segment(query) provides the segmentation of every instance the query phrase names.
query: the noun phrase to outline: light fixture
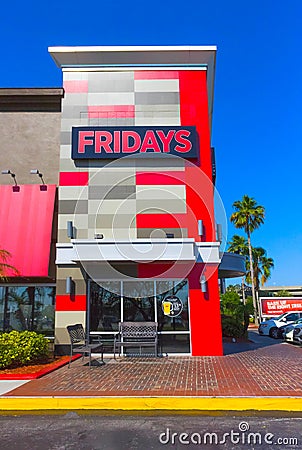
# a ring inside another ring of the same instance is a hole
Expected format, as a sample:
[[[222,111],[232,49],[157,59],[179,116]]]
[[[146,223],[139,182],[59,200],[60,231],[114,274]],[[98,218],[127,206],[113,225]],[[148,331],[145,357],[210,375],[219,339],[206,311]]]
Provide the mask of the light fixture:
[[[43,174],[41,173],[40,172],[38,169],[32,169],[31,171],[30,169],[30,174],[35,174],[39,176],[41,180],[42,184],[42,185],[46,185],[45,184],[43,177]]]
[[[72,277],[67,277],[66,280],[66,294],[71,294],[72,292],[72,288],[73,282]]]
[[[13,178],[15,185],[16,186],[17,186],[16,175],[13,173],[12,173],[10,169],[5,169],[7,170],[2,170],[2,174],[8,174]]]
[[[174,238],[174,233],[166,233],[166,238]]]
[[[208,292],[207,291],[207,283],[205,275],[202,275],[200,278],[201,291],[204,293]]]
[[[217,224],[216,226],[217,234],[217,241],[222,242],[222,226],[221,224]]]
[[[104,237],[104,235],[99,233],[97,233],[94,235],[94,239],[103,239]]]
[[[75,238],[74,237],[74,233],[73,222],[71,221],[67,221],[67,236],[71,239]]]
[[[203,236],[203,221],[199,219],[198,222],[198,234],[199,236]]]

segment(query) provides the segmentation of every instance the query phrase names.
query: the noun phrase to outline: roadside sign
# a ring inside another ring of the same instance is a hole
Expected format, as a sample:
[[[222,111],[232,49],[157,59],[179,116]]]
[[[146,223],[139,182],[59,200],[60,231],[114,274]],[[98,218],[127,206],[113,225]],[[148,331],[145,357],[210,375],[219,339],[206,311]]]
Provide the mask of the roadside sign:
[[[302,311],[302,297],[260,297],[261,313],[262,316],[278,316],[286,312],[297,311]]]

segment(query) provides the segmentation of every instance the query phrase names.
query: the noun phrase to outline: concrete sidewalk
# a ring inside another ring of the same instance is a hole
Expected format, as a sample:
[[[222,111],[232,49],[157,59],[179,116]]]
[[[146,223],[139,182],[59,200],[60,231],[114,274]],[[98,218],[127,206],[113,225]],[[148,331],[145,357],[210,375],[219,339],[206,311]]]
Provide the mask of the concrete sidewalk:
[[[188,357],[172,356],[161,358],[121,358],[115,361],[112,357],[105,357],[106,365],[96,363],[91,369],[80,359],[72,363],[70,369],[65,366],[37,380],[33,380],[3,394],[0,398],[0,410],[81,409],[162,410],[261,410],[302,411],[302,387],[301,366],[302,348],[274,341],[269,338],[260,338],[258,342],[226,344],[227,354],[222,357]]]

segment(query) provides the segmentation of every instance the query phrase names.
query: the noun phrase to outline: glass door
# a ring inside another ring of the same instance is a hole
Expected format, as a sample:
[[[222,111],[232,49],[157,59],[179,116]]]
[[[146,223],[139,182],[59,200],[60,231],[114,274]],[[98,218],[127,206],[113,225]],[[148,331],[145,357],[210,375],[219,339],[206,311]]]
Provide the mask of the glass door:
[[[161,353],[190,353],[189,303],[188,298],[188,280],[140,280],[127,281],[103,281],[99,284],[89,281],[88,328],[91,337],[99,335],[103,341],[107,343],[107,351],[112,351],[114,335],[118,332],[118,322],[132,321],[136,322],[153,321],[158,322],[158,328]]]
[[[155,304],[154,281],[143,281],[129,282],[123,282],[123,321],[133,321],[137,322],[150,321],[155,321]]]

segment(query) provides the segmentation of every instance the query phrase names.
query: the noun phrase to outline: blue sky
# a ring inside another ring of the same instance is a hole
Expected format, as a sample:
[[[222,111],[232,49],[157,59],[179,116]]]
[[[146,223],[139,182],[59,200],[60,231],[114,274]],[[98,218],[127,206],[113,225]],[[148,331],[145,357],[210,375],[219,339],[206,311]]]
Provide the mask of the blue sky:
[[[283,2],[268,0],[248,2],[237,0],[206,2],[202,0],[189,0],[185,2],[155,0],[151,2],[131,1],[92,1],[88,2],[54,0],[46,3],[34,1],[25,3],[18,0],[14,2],[4,2],[1,7],[0,28],[2,69],[0,73],[0,87],[46,87],[61,86],[61,74],[49,55],[47,50],[48,46],[75,45],[218,45],[215,88],[212,142],[216,149],[217,173],[217,188],[223,200],[228,218],[232,212],[232,203],[246,194],[253,197],[266,208],[266,223],[253,234],[253,245],[266,248],[269,256],[275,260],[275,268],[268,284],[285,285],[302,285],[301,255],[302,251],[301,162],[302,122],[302,93],[301,89],[302,71],[301,47],[302,41],[301,25],[302,9],[302,0]],[[237,232],[229,223],[228,238]]]

